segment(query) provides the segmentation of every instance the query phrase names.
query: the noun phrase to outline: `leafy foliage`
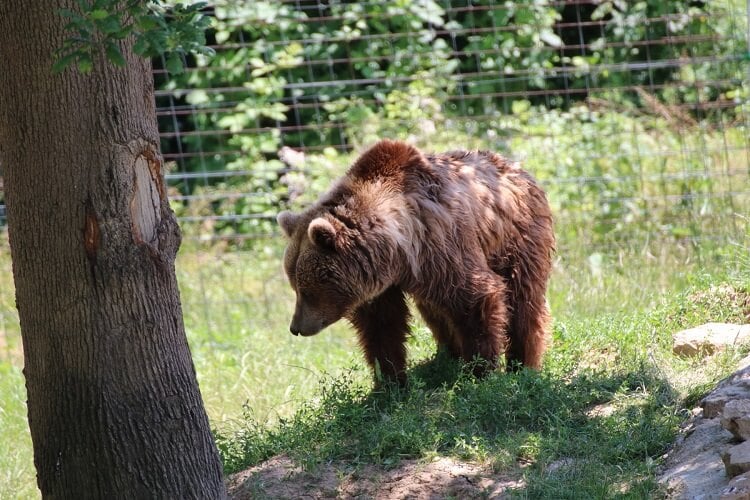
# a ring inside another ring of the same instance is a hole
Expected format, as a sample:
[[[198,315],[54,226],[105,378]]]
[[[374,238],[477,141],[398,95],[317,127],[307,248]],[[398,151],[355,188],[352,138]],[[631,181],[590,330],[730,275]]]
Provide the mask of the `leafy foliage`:
[[[740,22],[734,13],[745,11],[739,0],[675,2],[607,0],[593,4],[556,2],[420,1],[303,4],[215,1],[215,22],[208,36],[220,46],[215,57],[196,56],[196,69],[165,82],[165,90],[183,89],[169,98],[195,111],[176,122],[164,119],[160,125],[163,130],[209,132],[182,135],[182,150],[202,153],[180,159],[181,172],[227,171],[238,173],[217,181],[184,181],[175,186],[186,195],[231,190],[228,198],[209,205],[176,207],[184,212],[209,214],[215,209],[228,217],[211,225],[212,230],[261,234],[271,229],[271,215],[295,200],[287,182],[293,176],[306,191],[330,178],[349,158],[347,153],[382,137],[410,139],[429,149],[486,147],[525,158],[545,151],[523,145],[556,144],[570,169],[532,163],[532,171],[563,177],[561,206],[575,207],[582,196],[605,199],[605,212],[596,216],[597,235],[609,233],[617,216],[625,223],[644,215],[650,207],[630,198],[644,194],[655,197],[663,193],[637,180],[640,174],[650,179],[663,169],[670,175],[680,168],[675,158],[661,164],[640,149],[642,139],[651,152],[661,147],[648,137],[667,125],[666,142],[680,150],[687,126],[725,122],[742,115],[747,91],[739,55],[746,51]],[[304,167],[287,166],[278,160],[282,146],[306,149]],[[684,194],[708,191],[694,175],[683,189]],[[671,221],[680,235],[693,235],[698,228]],[[631,156],[618,149],[624,135],[634,139],[625,146]],[[644,109],[653,125],[636,125]],[[163,150],[172,152],[175,143],[164,141]],[[661,183],[669,196],[675,195],[673,186]],[[582,191],[575,181],[587,179]],[[701,135],[705,129],[696,129],[688,135]],[[665,120],[650,119],[660,113]]]
[[[52,69],[57,73],[74,64],[83,73],[90,73],[97,53],[104,53],[109,61],[118,66],[124,66],[126,62],[118,42],[130,36],[135,36],[134,53],[144,57],[153,57],[166,54],[166,67],[172,74],[183,72],[183,61],[187,53],[212,56],[213,50],[205,46],[205,32],[210,24],[210,18],[200,12],[207,6],[206,2],[187,4],[177,3],[167,8],[159,0],[92,0],[76,0],[79,10],[61,9],[59,13],[68,21],[64,28],[72,34],[58,51],[58,58]]]

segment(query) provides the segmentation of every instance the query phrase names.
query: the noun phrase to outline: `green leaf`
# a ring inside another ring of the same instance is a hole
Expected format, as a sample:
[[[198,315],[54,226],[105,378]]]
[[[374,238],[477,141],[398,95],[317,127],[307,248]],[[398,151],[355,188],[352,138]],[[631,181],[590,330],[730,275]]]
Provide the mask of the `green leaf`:
[[[106,10],[102,9],[97,9],[90,12],[88,17],[92,19],[93,20],[99,20],[107,18],[109,14]]]
[[[166,60],[166,68],[169,73],[174,74],[179,74],[183,73],[184,69],[183,63],[179,53],[173,52],[169,54]]]
[[[153,29],[158,26],[153,18],[149,16],[144,16],[137,19],[137,24],[140,30],[144,31],[148,31]]]
[[[71,65],[79,56],[79,52],[76,51],[61,57],[55,61],[52,67],[52,71],[54,74],[58,74]]]
[[[116,33],[122,29],[122,22],[118,14],[114,14],[105,18],[96,21],[96,25],[103,33],[108,34]]]
[[[119,40],[121,40],[125,38],[131,34],[129,33],[132,33],[134,28],[132,24],[131,24],[121,28],[121,29],[116,32],[111,34],[112,38]]]
[[[135,34],[134,52],[143,57],[152,57],[164,54],[166,58],[165,68],[172,74],[182,73],[184,56],[188,53],[206,56],[214,56],[214,51],[206,46],[205,30],[210,26],[211,18],[203,14],[202,10],[208,6],[208,2],[186,3],[172,3],[155,0],[75,0],[78,8],[58,10],[58,14],[67,20],[66,30],[72,32],[62,44],[58,54],[64,53],[70,56],[55,62],[54,66],[57,73],[75,62],[83,73],[93,70],[93,54],[103,49],[111,63],[120,66],[126,64],[122,52],[114,42]],[[79,55],[71,56],[72,51],[78,51]]]
[[[108,58],[111,62],[117,66],[122,67],[126,65],[125,59],[120,49],[116,44],[112,42],[108,42],[106,48],[106,54]]]
[[[141,56],[146,56],[150,49],[150,45],[149,41],[146,37],[142,36],[138,36],[133,46],[133,49],[135,53]]]
[[[531,103],[526,100],[514,100],[511,105],[511,110],[514,115],[519,115],[524,113],[528,111],[531,107]]]
[[[87,74],[91,72],[93,68],[93,63],[90,54],[83,53],[78,56],[77,66],[80,72],[84,74]]]
[[[147,37],[149,44],[149,51],[148,55],[155,56],[167,52],[167,35],[164,31],[156,30],[143,35]]]
[[[199,54],[207,56],[212,57],[216,55],[216,51],[213,48],[205,46],[199,46],[195,48],[195,52]]]
[[[78,38],[82,41],[85,41],[88,45],[93,43],[92,37],[93,38],[92,34],[94,27],[93,25],[87,25],[85,26],[76,26],[75,28],[78,34]]]

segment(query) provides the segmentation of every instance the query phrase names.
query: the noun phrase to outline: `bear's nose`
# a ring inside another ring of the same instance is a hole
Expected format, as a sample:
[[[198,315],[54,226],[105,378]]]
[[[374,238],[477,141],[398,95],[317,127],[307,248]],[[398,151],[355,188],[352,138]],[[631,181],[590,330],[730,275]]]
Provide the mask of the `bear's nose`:
[[[290,325],[290,331],[293,335],[298,336],[300,333],[300,331],[292,325],[291,327]]]

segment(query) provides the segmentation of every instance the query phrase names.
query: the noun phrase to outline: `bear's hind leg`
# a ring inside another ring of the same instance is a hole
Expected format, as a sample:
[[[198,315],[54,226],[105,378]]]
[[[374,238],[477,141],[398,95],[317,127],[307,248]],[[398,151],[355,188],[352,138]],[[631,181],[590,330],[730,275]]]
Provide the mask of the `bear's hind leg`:
[[[535,369],[541,369],[542,359],[547,343],[547,334],[550,317],[545,298],[545,289],[540,286],[535,288],[528,288],[519,293],[517,301],[513,305],[513,310],[510,328],[510,345],[506,355],[508,370],[518,370],[519,364]]]
[[[441,313],[439,309],[426,302],[415,301],[418,309],[424,321],[429,328],[438,346],[438,350],[445,350],[454,358],[459,358],[461,354],[461,347],[453,331],[448,318]]]
[[[474,297],[464,316],[464,320],[457,323],[462,325],[461,346],[462,351],[461,356],[465,362],[476,362],[479,357],[479,364],[475,365],[473,371],[476,376],[483,376],[497,367],[498,358],[506,349],[508,342],[508,333],[509,313],[506,301],[506,288],[502,279],[494,275],[489,277],[480,291],[480,296],[476,297],[476,289],[473,293]]]
[[[409,312],[403,292],[397,287],[391,287],[378,297],[358,307],[350,317],[350,321],[357,330],[359,335],[359,342],[364,352],[365,358],[374,371],[379,367],[380,372],[386,381],[395,381],[402,385],[406,382],[405,368],[406,364],[406,338],[409,328]]]

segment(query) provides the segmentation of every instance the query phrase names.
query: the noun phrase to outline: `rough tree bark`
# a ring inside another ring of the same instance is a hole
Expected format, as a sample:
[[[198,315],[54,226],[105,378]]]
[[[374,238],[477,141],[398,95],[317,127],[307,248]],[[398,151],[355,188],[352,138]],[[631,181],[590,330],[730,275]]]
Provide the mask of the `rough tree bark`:
[[[53,53],[65,37],[58,7],[76,8],[73,0],[0,1],[0,160],[3,164],[11,251],[24,350],[29,419],[39,486],[45,498],[216,498],[225,496],[220,463],[201,398],[184,330],[173,262],[180,242],[179,229],[167,201],[159,151],[150,63],[134,55],[129,41],[122,45],[128,66],[119,69],[102,58],[89,76],[70,69],[57,76],[52,74]]]

